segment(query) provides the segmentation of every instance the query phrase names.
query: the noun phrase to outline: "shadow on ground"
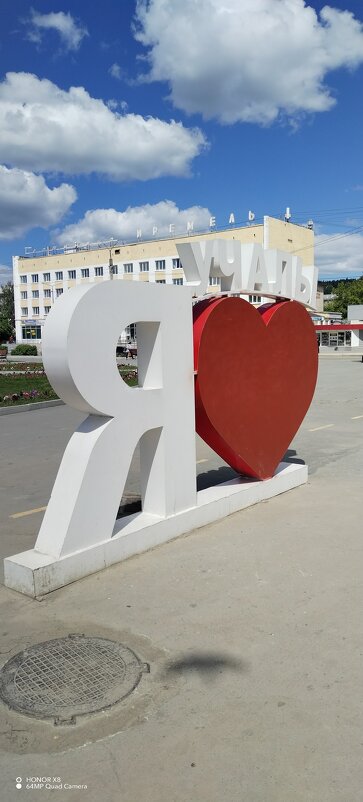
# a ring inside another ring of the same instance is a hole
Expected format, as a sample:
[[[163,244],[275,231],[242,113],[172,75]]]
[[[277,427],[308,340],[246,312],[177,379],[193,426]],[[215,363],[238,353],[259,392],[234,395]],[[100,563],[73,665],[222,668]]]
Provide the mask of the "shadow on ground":
[[[199,474],[197,477],[197,491],[203,490],[237,478],[241,475],[229,466],[225,465],[217,469],[213,469]],[[134,513],[141,512],[142,508],[141,498],[137,493],[129,495],[127,493],[122,499],[117,515],[117,519],[130,515]],[[305,464],[304,460],[298,457],[296,450],[288,449],[281,461],[292,464]],[[257,481],[249,477],[242,477],[247,481]]]
[[[305,465],[305,461],[301,458],[297,457],[297,453],[296,450],[290,449],[289,448],[282,459],[282,462]]]
[[[228,466],[221,466],[220,468],[200,473],[197,477],[197,491],[202,490],[237,478],[241,476],[235,470]],[[288,449],[281,461],[290,464],[300,464],[304,465],[305,461],[297,456],[296,450]],[[242,476],[245,481],[255,481],[257,480],[247,476]]]
[[[246,662],[231,656],[226,655],[222,653],[204,653],[195,652],[183,658],[169,662],[165,669],[165,675],[186,675],[192,672],[197,672],[200,677],[207,681],[217,679],[218,675],[222,674],[228,671],[240,673],[248,671],[248,666]]]
[[[231,480],[236,478],[240,475],[229,466],[222,466],[222,467],[202,473],[197,476],[197,491],[205,489]]]

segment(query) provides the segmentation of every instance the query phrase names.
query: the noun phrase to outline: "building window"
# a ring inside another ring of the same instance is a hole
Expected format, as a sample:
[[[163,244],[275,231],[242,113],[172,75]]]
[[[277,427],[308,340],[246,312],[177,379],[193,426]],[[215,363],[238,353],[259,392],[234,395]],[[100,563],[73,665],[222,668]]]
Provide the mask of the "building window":
[[[127,339],[129,341],[136,341],[136,324],[129,324],[131,325],[127,326],[125,330]]]
[[[259,295],[249,295],[249,297],[248,298],[250,303],[260,303],[261,301],[261,296]]]
[[[212,275],[209,279],[209,285],[212,286],[219,286],[220,284],[220,277],[212,277]]]
[[[24,284],[25,283],[27,283],[27,275],[21,275],[20,278],[20,282]]]
[[[38,274],[32,274],[31,278],[33,283],[38,283],[39,279],[39,278]]]
[[[183,285],[183,278],[174,278],[173,280],[173,284],[176,285]]]
[[[133,263],[126,263],[128,264],[124,264],[124,273],[133,273]]]
[[[20,295],[22,300],[27,299],[27,291],[21,291]]]
[[[148,272],[149,270],[149,263],[148,261],[144,261],[139,263],[140,272]]]
[[[161,284],[166,284],[166,280],[164,279],[160,280],[156,280],[156,282],[154,283]]]
[[[59,281],[63,280],[63,271],[57,271],[55,275],[56,281]]]
[[[173,258],[172,261],[172,265],[173,269],[177,269],[181,268],[180,258]]]
[[[50,312],[51,306],[45,306],[44,308],[44,312],[46,315]]]
[[[35,326],[22,326],[22,338],[23,340],[36,339],[41,339],[41,327],[37,325]]]
[[[89,268],[83,268],[85,269],[81,269],[81,277],[84,278],[89,278]]]
[[[160,259],[162,260],[156,260],[155,263],[156,270],[165,270],[165,259]]]
[[[101,267],[95,267],[95,276],[103,276],[103,266]]]
[[[39,306],[36,306],[32,308],[33,314],[34,315],[39,315]]]
[[[50,277],[50,273],[48,272],[49,273],[44,273],[43,276],[43,281],[45,282],[49,282],[51,280]]]
[[[62,293],[63,295],[63,288],[56,288],[56,297],[59,297]]]
[[[113,275],[118,275],[118,265],[113,265],[111,266],[112,272]]]
[[[35,290],[35,292],[33,289],[32,293],[32,297],[35,298],[39,298],[39,290]]]
[[[68,273],[68,279],[72,280],[76,279],[76,270],[69,270]]]
[[[23,307],[22,306],[21,311],[22,316],[28,316],[28,307]]]
[[[44,292],[44,297],[47,298],[51,298],[51,289],[45,289]]]

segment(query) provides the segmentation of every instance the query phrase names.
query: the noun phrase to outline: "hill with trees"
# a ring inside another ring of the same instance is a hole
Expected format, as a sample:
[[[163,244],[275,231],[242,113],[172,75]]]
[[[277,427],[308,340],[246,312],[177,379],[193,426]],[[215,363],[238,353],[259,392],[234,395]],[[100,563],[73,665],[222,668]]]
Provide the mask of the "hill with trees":
[[[347,309],[348,305],[359,304],[363,304],[363,276],[357,279],[345,279],[329,281],[320,281],[319,283],[324,289],[324,294],[334,294],[336,297],[327,303],[324,307],[325,311],[334,312],[341,312],[343,319],[347,319]]]

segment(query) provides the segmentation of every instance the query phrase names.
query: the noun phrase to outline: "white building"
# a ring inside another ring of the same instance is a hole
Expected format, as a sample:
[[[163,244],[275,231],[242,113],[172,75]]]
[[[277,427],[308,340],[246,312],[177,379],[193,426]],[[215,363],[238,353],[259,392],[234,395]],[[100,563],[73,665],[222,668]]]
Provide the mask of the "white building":
[[[314,265],[314,233],[312,228],[265,216],[263,224],[229,228],[223,232],[215,230],[196,234],[190,231],[184,236],[171,236],[164,239],[135,242],[124,246],[115,242],[81,245],[57,249],[49,248],[39,252],[28,251],[26,256],[13,256],[13,272],[15,305],[16,339],[18,343],[33,341],[40,343],[43,326],[47,315],[59,296],[68,289],[79,284],[110,280],[110,265],[113,280],[148,281],[163,284],[183,284],[184,275],[176,247],[177,243],[213,238],[236,239],[243,243],[259,243],[265,248],[282,250],[299,255],[306,266]],[[213,294],[219,291],[220,278],[211,277],[209,291]],[[249,295],[249,302],[256,304],[261,303],[261,295]],[[95,320],[88,325],[98,325]]]

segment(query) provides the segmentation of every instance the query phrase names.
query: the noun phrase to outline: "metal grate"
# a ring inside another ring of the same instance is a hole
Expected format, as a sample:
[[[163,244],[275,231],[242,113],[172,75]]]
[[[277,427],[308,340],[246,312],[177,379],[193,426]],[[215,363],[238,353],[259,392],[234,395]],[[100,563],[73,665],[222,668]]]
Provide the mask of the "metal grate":
[[[65,638],[49,641],[35,645],[13,657],[3,668],[0,673],[0,697],[12,708],[29,715],[42,718],[53,717],[66,719],[79,715],[103,710],[128,696],[135,688],[140,681],[143,671],[148,670],[148,666],[141,663],[133,651],[122,644],[102,638],[79,635],[71,635]]]

